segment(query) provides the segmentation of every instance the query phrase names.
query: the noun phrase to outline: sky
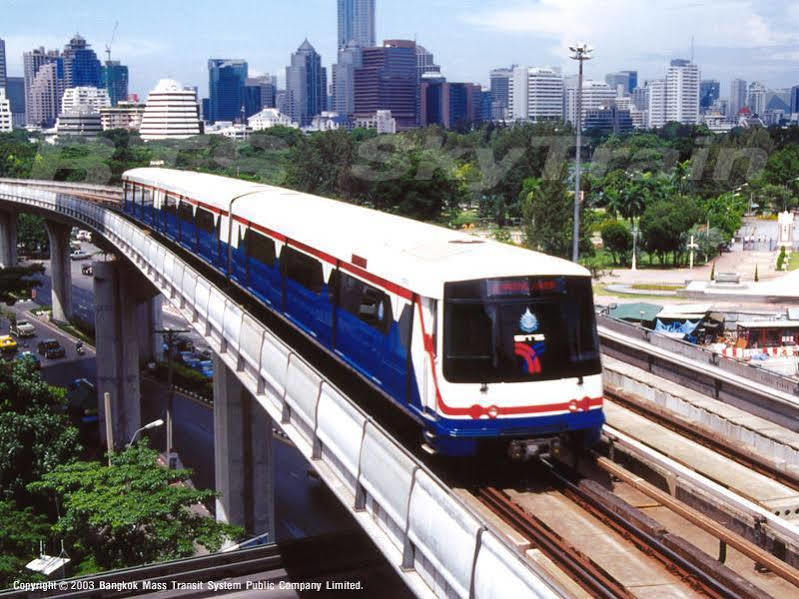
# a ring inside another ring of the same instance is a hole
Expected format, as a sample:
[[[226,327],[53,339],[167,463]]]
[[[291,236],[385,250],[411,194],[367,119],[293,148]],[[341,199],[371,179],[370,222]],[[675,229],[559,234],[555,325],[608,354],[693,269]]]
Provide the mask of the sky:
[[[732,0],[697,1],[665,0],[377,0],[377,39],[414,39],[433,53],[447,80],[488,84],[490,69],[513,64],[532,66],[561,66],[565,75],[577,71],[567,48],[578,40],[594,46],[594,58],[585,65],[586,77],[603,80],[606,73],[621,70],[639,70],[639,81],[662,77],[671,58],[690,58],[693,35],[694,56],[703,77],[721,80],[722,98],[728,97],[730,79],[759,80],[772,89],[799,85],[799,2]],[[207,58],[243,58],[249,62],[250,75],[277,74],[282,85],[290,54],[307,38],[322,56],[324,66],[335,62],[337,29],[336,0],[143,0],[115,2],[93,0],[61,1],[0,0],[0,38],[5,39],[9,76],[22,76],[22,53],[35,47],[62,48],[76,31],[90,42],[102,61],[117,20],[119,24],[110,57],[130,67],[130,90],[144,99],[160,78],[168,77],[199,88],[201,96],[207,96]]]

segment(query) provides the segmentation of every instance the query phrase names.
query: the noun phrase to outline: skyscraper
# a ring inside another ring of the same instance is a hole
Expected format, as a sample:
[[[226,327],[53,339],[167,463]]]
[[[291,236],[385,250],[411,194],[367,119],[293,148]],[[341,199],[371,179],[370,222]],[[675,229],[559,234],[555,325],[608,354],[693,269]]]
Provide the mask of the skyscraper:
[[[205,119],[211,122],[222,121],[234,121],[240,118],[242,109],[245,103],[244,89],[248,75],[248,63],[242,59],[213,59],[208,59],[209,83],[209,114]]]
[[[420,78],[424,73],[431,72],[440,72],[441,70],[439,65],[435,64],[434,54],[422,46],[417,44],[416,46],[417,66],[418,73]]]
[[[737,123],[738,113],[746,104],[747,88],[747,81],[740,79],[735,79],[731,81],[729,104],[729,118]]]
[[[797,120],[797,117],[799,117],[799,85],[791,87],[791,92],[789,108],[789,112],[792,116],[792,120]]]
[[[562,119],[564,108],[564,82],[560,71],[552,68],[539,68],[517,67],[513,69],[513,76],[509,82],[509,104],[511,108],[511,117],[515,120],[530,120],[535,122],[547,120]]]
[[[353,114],[355,109],[354,90],[354,83],[355,69],[360,68],[362,64],[362,49],[351,40],[345,47],[338,52],[338,62],[332,66],[332,110],[337,112],[341,115],[348,115]]]
[[[245,114],[248,118],[266,108],[274,108],[276,104],[277,81],[275,76],[271,76],[267,75],[254,78],[248,78],[245,83]]]
[[[437,124],[450,129],[482,120],[482,91],[479,85],[468,83],[462,83],[446,82],[444,77],[439,73],[429,72],[422,76],[420,99],[421,97],[420,122],[421,126]]]
[[[699,91],[700,75],[698,66],[688,60],[682,59],[673,59],[667,69],[666,82],[666,107],[665,114],[666,122],[676,121],[685,124],[697,124],[699,120]]]
[[[700,81],[700,109],[704,111],[711,107],[715,101],[719,99],[720,91],[720,84],[718,80],[712,79]]]
[[[647,96],[647,128],[659,128],[665,125],[667,121],[666,116],[666,89],[667,91],[666,81],[661,79],[647,81],[646,86],[648,91]]]
[[[48,127],[53,125],[58,114],[64,87],[64,63],[57,50],[45,51],[43,47],[23,53],[24,73],[25,106],[26,120],[27,124]],[[39,71],[49,65],[53,65],[52,69],[48,68],[40,78]]]
[[[494,120],[505,120],[509,115],[509,90],[510,80],[513,74],[513,69],[517,66],[514,65],[509,68],[501,68],[493,69],[490,73],[490,87],[492,104],[491,109],[491,118]]]
[[[362,58],[362,66],[355,69],[355,112],[357,118],[368,118],[374,115],[377,110],[390,110],[399,130],[415,127],[418,119],[419,81],[417,70],[416,43],[409,40],[385,40],[380,47],[364,48]]]
[[[116,106],[118,102],[127,100],[128,96],[128,88],[129,74],[127,66],[121,65],[119,61],[114,61],[108,60],[101,69],[101,85],[107,92],[112,106]]]
[[[0,39],[0,89],[5,89],[7,85],[7,69],[6,62],[5,43],[3,39]]]
[[[619,85],[621,85],[623,94],[621,95],[629,95],[637,86],[637,71],[631,71],[630,70],[606,74],[605,81],[616,94]]]
[[[12,114],[12,120],[14,128],[21,128],[25,126],[26,122],[26,112],[25,85],[23,77],[6,77],[6,95],[9,101]]]
[[[605,82],[590,80],[584,80],[583,85],[581,104],[581,121],[585,130],[586,119],[589,110],[597,110],[603,107],[609,107],[616,96],[617,98],[617,89]],[[569,77],[565,82],[565,108],[564,119],[574,124],[576,121],[576,107],[577,77]]]
[[[101,64],[95,53],[85,39],[76,34],[65,47],[62,55],[64,63],[64,88],[82,86],[101,87]]]
[[[762,117],[764,115],[766,106],[766,88],[762,83],[755,81],[747,86],[746,105],[752,113]]]
[[[375,46],[375,0],[338,0],[338,49],[343,49],[351,40],[357,46],[362,48]]]
[[[297,122],[302,126],[309,126],[314,116],[319,114],[326,109],[327,89],[326,69],[321,66],[321,57],[306,39],[291,57],[291,65],[286,68],[286,83],[288,95],[289,115],[293,121]]]

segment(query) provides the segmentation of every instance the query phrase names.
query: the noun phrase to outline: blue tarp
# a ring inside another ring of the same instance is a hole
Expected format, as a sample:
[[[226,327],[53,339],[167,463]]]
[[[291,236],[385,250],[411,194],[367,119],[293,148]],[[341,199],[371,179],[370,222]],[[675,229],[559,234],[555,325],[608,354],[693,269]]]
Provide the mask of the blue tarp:
[[[701,321],[691,321],[687,320],[683,322],[675,322],[664,324],[660,319],[656,319],[655,326],[655,331],[663,333],[680,333],[686,335],[691,335],[698,326]]]

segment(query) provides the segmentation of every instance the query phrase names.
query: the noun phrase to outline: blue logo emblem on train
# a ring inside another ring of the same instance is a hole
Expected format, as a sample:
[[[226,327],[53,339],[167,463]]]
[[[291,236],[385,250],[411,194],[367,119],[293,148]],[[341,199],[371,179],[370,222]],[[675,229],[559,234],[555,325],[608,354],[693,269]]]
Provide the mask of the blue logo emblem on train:
[[[539,326],[539,322],[535,315],[530,311],[529,306],[521,317],[519,321],[519,326],[522,331],[526,333],[532,333],[537,330]]]

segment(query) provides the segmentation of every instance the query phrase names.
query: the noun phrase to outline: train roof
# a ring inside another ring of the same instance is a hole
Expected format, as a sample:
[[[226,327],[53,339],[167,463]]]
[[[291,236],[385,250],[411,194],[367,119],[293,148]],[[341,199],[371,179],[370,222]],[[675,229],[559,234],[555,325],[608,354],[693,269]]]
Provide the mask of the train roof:
[[[569,261],[399,216],[292,190],[207,174],[156,168],[141,168],[125,172],[125,179],[162,188],[227,211],[232,200],[242,195],[234,204],[234,215],[268,228],[343,261],[352,263],[354,255],[367,260],[366,271],[427,297],[442,298],[444,282],[527,275],[553,275],[590,276],[586,269]]]

